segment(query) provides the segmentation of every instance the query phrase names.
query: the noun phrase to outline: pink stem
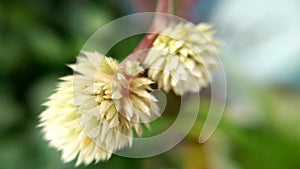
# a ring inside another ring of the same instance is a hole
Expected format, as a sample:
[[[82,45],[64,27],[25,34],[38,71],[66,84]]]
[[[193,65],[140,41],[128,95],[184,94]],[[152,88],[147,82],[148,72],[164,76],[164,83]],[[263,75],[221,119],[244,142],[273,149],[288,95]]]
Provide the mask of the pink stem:
[[[121,65],[124,69],[126,66],[127,61],[133,61],[142,62],[145,58],[149,48],[151,48],[154,41],[158,35],[157,33],[153,33],[155,32],[159,32],[160,29],[164,27],[167,22],[165,17],[162,17],[162,16],[158,14],[159,15],[155,15],[153,20],[152,25],[147,34],[140,42],[133,52],[133,53],[128,56],[127,58],[122,61]],[[172,14],[173,12],[173,0],[158,0],[155,12],[162,13]],[[141,51],[143,52],[138,53],[136,52]]]

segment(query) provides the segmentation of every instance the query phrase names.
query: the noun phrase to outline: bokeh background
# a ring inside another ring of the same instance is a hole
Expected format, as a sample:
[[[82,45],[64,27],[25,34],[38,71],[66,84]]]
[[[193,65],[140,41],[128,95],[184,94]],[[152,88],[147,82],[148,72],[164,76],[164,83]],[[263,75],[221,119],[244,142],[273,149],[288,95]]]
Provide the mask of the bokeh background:
[[[175,148],[161,155],[143,159],[133,159],[117,156],[113,156],[108,162],[77,167],[91,169],[125,169],[129,168],[160,169],[300,169],[300,21],[300,0],[241,0],[237,1],[227,0],[175,0],[175,11],[177,15],[196,23],[201,21],[212,22],[219,30],[218,36],[223,42],[222,53],[221,57],[227,76],[228,89],[227,102],[223,118],[215,134],[204,144],[199,144],[197,140],[210,103],[209,96],[209,89],[202,91],[201,106],[197,123],[186,138]],[[75,162],[64,164],[60,161],[60,153],[49,147],[37,127],[38,121],[38,115],[45,109],[41,105],[54,90],[58,77],[72,73],[65,65],[74,62],[81,48],[85,42],[97,29],[116,18],[136,12],[153,11],[155,1],[137,0],[113,0],[109,1],[83,0],[64,1],[50,0],[0,0],[0,7],[0,169],[73,169]],[[130,52],[138,42],[139,37],[130,38],[112,49],[110,55],[120,60]],[[161,126],[168,126],[176,116],[176,108],[171,106],[166,109],[167,117],[160,120],[151,131],[159,131]],[[171,94],[168,97],[168,104],[175,104],[180,99]]]

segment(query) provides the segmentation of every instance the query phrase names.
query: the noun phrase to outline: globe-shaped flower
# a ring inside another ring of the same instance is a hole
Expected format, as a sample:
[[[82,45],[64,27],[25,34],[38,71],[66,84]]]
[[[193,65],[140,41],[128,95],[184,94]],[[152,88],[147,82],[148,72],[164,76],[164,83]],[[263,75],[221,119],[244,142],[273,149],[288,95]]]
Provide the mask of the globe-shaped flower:
[[[213,56],[218,54],[216,47],[220,44],[214,37],[215,31],[210,24],[200,24],[196,26],[190,23],[180,24],[173,25],[168,27],[161,32],[153,43],[153,46],[148,53],[143,63],[148,69],[148,76],[154,81],[158,83],[158,87],[167,92],[171,89],[178,95],[188,92],[198,92],[202,87],[206,87],[210,82],[208,71],[209,70],[214,67],[215,63]]]
[[[156,99],[148,92],[152,90],[149,85],[153,82],[147,78],[139,77],[143,70],[137,62],[128,61],[125,67],[120,66],[116,61],[112,59],[95,52],[96,53],[84,53],[85,57],[78,57],[78,64],[69,66],[74,70],[74,75],[61,78],[62,82],[59,83],[56,91],[44,105],[48,107],[40,116],[40,125],[44,134],[50,145],[62,151],[62,158],[65,162],[69,162],[78,156],[76,166],[82,163],[88,164],[95,160],[97,162],[101,160],[109,159],[113,152],[126,146],[130,146],[132,142],[133,132],[133,127],[138,135],[141,135],[142,129],[141,123],[147,124],[153,116],[158,115],[158,108],[156,104]]]

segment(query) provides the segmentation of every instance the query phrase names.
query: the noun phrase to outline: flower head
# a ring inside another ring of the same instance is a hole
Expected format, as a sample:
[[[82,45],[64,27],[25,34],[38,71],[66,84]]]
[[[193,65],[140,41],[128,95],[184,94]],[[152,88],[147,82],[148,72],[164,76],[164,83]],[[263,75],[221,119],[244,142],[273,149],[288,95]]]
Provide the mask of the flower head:
[[[148,92],[152,89],[149,86],[153,81],[138,75],[144,70],[136,63],[128,61],[125,71],[115,60],[96,53],[84,53],[85,57],[79,57],[77,64],[69,66],[75,71],[74,76],[68,76],[61,78],[62,82],[59,83],[57,90],[44,105],[48,107],[40,116],[41,126],[46,138],[51,143],[49,144],[62,152],[62,159],[66,162],[73,160],[78,155],[76,166],[82,163],[88,164],[95,160],[97,162],[101,160],[109,159],[113,152],[126,146],[130,146],[132,142],[133,128],[139,136],[142,130],[141,122],[147,123],[152,116],[157,115],[158,109],[155,98]]]
[[[165,29],[161,33],[153,43],[153,47],[150,50],[143,63],[148,69],[148,76],[154,81],[158,83],[158,87],[167,92],[171,89],[178,95],[188,92],[198,92],[203,87],[207,86],[210,81],[208,71],[207,69],[211,69],[215,63],[215,61],[212,56],[217,55],[217,51],[215,48],[219,43],[214,37],[215,31],[210,24],[200,24],[196,27],[189,23],[183,24],[181,23],[176,25],[170,26]]]

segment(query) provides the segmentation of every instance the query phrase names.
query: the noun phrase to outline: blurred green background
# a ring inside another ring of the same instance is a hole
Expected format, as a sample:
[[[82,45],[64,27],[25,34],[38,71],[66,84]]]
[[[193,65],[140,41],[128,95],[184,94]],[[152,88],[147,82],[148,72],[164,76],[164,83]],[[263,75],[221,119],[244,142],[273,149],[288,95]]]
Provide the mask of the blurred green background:
[[[199,144],[197,140],[209,106],[209,89],[204,90],[197,123],[185,140],[173,149],[161,155],[143,159],[132,159],[118,156],[114,156],[108,161],[77,168],[100,169],[124,169],[128,168],[161,169],[293,169],[300,168],[300,66],[300,30],[300,4],[298,0],[279,0],[275,2],[270,0],[236,1],[224,0],[220,1],[214,0],[176,0],[176,14],[194,22],[205,21],[213,23],[219,30],[218,36],[224,42],[222,59],[227,76],[228,90],[227,104],[222,121],[212,138],[206,144]],[[75,162],[64,164],[60,161],[60,153],[49,147],[37,127],[38,121],[38,116],[44,107],[40,106],[54,90],[58,77],[72,73],[65,65],[75,62],[76,56],[85,42],[97,29],[116,18],[136,12],[153,11],[154,1],[138,0],[126,0],[98,1],[78,0],[68,1],[46,0],[41,1],[35,0],[0,0],[0,142],[0,169],[73,169]],[[129,39],[113,48],[110,54],[119,60],[131,51],[138,42],[139,37]],[[152,128],[154,132],[164,126],[168,126],[176,116],[176,109],[171,106],[167,108],[166,116]],[[168,104],[174,104],[180,99],[171,94],[168,97]]]

